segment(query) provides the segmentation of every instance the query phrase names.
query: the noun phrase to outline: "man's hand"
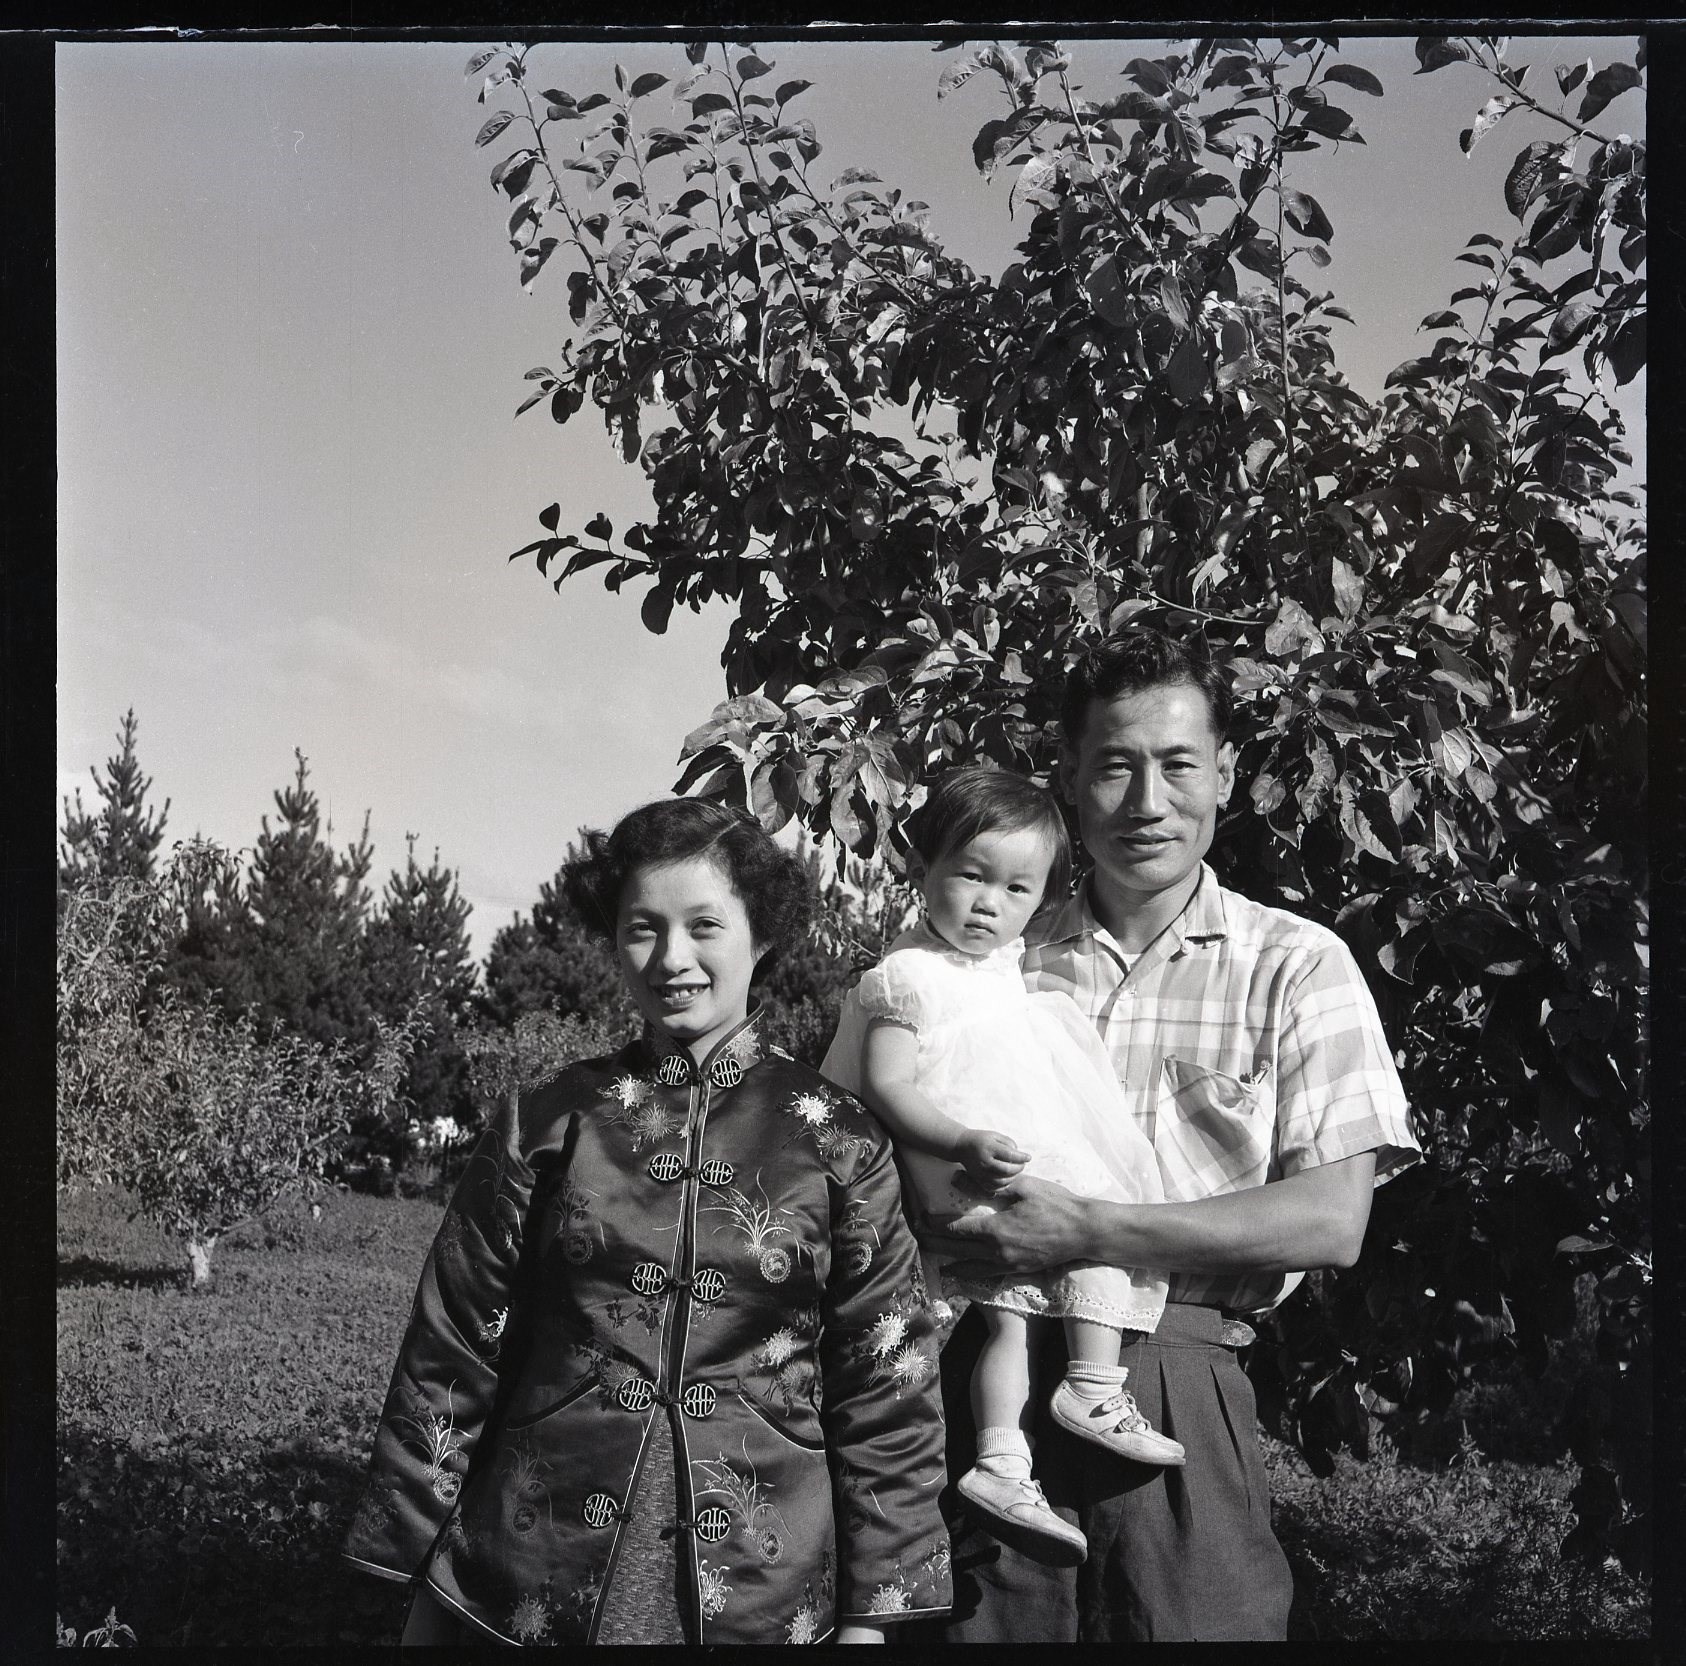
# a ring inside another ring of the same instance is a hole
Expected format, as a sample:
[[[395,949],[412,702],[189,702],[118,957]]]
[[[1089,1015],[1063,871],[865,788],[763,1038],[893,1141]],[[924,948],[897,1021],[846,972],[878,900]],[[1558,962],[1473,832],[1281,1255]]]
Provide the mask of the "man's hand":
[[[991,1279],[1006,1273],[1036,1272],[1080,1260],[1093,1260],[1083,1200],[1059,1185],[1029,1177],[1011,1179],[990,1197],[994,1212],[980,1210],[963,1215],[934,1214],[928,1218],[931,1231],[920,1240],[944,1257],[969,1257],[954,1262],[950,1269],[961,1279]]]
[[[955,1156],[973,1182],[992,1194],[1022,1170],[1030,1156],[1004,1134],[968,1129],[956,1143]]]

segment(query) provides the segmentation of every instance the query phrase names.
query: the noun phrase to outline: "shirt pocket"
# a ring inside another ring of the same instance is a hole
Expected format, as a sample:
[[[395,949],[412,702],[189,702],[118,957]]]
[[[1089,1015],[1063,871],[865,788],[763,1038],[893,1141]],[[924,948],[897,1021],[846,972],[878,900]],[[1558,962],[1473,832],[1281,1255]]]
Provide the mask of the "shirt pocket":
[[[1265,1182],[1275,1141],[1276,1101],[1274,1077],[1268,1066],[1251,1078],[1241,1078],[1169,1055],[1162,1059],[1154,1141],[1168,1198],[1190,1199]]]

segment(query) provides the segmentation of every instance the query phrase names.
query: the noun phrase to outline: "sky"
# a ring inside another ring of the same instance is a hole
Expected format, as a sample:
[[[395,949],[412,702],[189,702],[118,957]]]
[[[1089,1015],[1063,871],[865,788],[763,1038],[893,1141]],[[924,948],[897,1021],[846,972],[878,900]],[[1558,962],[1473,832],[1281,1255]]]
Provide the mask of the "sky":
[[[650,498],[588,409],[559,429],[540,407],[515,421],[526,369],[550,361],[568,326],[558,267],[523,292],[488,169],[510,147],[472,145],[486,112],[462,73],[471,45],[315,40],[258,43],[119,40],[57,45],[58,391],[57,771],[59,795],[91,785],[131,705],[155,802],[170,802],[167,839],[198,833],[249,848],[301,750],[341,846],[370,818],[376,886],[404,857],[406,834],[458,871],[477,955],[554,872],[571,837],[671,789],[681,740],[726,693],[718,661],[729,617],[723,605],[676,616],[663,638],[642,630],[638,586],[613,597],[588,573],[554,593],[531,564],[504,558],[538,535],[537,511],[559,499],[566,531],[602,510],[622,528]],[[1347,100],[1367,142],[1299,160],[1290,183],[1319,197],[1337,231],[1321,282],[1356,319],[1336,340],[1338,363],[1371,396],[1393,365],[1421,350],[1416,324],[1468,276],[1453,260],[1468,235],[1506,221],[1500,184],[1516,150],[1553,129],[1529,113],[1509,117],[1466,158],[1456,143],[1492,86],[1468,65],[1417,77],[1411,36],[1344,41],[1342,57],[1379,75],[1387,95]],[[980,271],[999,272],[1020,233],[1007,215],[1007,180],[983,181],[969,157],[973,133],[999,110],[984,76],[939,102],[936,78],[953,59],[920,42],[821,40],[757,40],[780,74],[813,82],[792,108],[814,120],[832,170],[867,166],[928,204],[942,241]],[[612,87],[613,65],[683,73],[677,44],[625,41],[535,48],[533,73],[580,96]],[[1631,37],[1515,38],[1509,60],[1539,63],[1530,88],[1549,87],[1552,63],[1632,57]],[[1143,40],[1073,42],[1076,80],[1096,100],[1120,91],[1123,63],[1165,47]],[[1643,93],[1628,91],[1595,122],[1600,130],[1644,134]],[[1644,373],[1622,395],[1642,470]]]

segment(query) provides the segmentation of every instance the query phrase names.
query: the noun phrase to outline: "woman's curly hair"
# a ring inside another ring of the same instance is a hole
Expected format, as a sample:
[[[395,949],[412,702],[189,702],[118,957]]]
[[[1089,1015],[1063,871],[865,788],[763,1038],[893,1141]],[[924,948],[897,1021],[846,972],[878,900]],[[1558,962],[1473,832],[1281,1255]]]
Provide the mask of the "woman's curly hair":
[[[763,974],[775,953],[790,945],[806,928],[816,904],[809,872],[796,857],[781,849],[750,814],[714,801],[695,798],[671,798],[643,805],[624,816],[609,832],[586,830],[582,849],[563,863],[561,874],[564,894],[589,929],[613,941],[621,893],[633,870],[707,857],[721,868],[744,907],[755,943],[765,952],[756,973]]]

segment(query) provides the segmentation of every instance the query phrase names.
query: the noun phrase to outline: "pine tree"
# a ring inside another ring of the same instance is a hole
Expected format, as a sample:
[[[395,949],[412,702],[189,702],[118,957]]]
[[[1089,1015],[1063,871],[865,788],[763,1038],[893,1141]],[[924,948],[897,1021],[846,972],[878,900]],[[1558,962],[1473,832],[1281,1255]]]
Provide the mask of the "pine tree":
[[[104,777],[90,767],[100,807],[92,812],[85,808],[80,790],[64,801],[64,830],[59,864],[60,892],[78,889],[92,882],[108,883],[121,878],[147,880],[153,876],[156,852],[163,838],[170,800],[157,812],[145,804],[152,778],[143,776],[136,752],[137,719],[131,706],[120,721],[118,754],[106,761]]]
[[[484,988],[478,1004],[483,1017],[506,1029],[526,1013],[545,1011],[603,1019],[618,1027],[631,1027],[635,1012],[623,989],[618,964],[612,947],[586,926],[563,893],[561,871],[542,885],[529,921],[519,914],[493,938],[486,962]]]
[[[371,861],[367,815],[359,839],[338,856],[330,843],[332,827],[323,830],[318,799],[308,784],[308,763],[296,749],[297,769],[292,785],[275,793],[277,825],[264,816],[241,909],[230,922],[228,980],[221,994],[226,1006],[251,1009],[265,1031],[279,1027],[327,1044],[341,1039],[360,1049],[372,1042],[374,1022],[366,931],[370,898],[364,883]]]
[[[425,871],[415,859],[416,834],[408,834],[406,866],[390,873],[379,910],[369,927],[373,1001],[382,1016],[397,1019],[413,1010],[430,1026],[412,1056],[405,1088],[413,1120],[426,1121],[445,1116],[466,1123],[472,1114],[467,1062],[457,1033],[468,1015],[477,975],[467,931],[471,905],[461,896],[455,871],[441,866],[437,849]]]

